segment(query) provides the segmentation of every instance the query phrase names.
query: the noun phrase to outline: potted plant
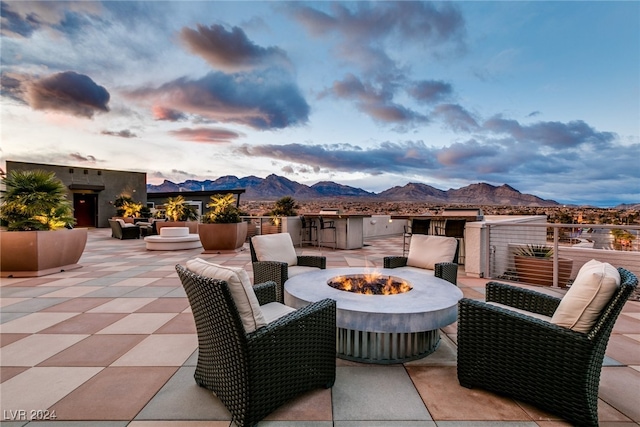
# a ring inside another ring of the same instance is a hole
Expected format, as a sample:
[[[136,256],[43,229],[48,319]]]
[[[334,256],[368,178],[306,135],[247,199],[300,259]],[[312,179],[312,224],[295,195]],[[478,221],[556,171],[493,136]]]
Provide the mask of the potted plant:
[[[282,223],[282,218],[297,216],[297,211],[298,205],[294,198],[290,196],[284,196],[276,201],[272,210],[266,214],[271,217],[270,224],[263,224],[262,227],[261,234],[273,234],[281,232],[283,230]]]
[[[197,223],[193,222],[198,220],[198,215],[194,207],[186,203],[186,201],[183,196],[179,196],[172,198],[168,198],[165,204],[165,214],[167,221],[156,224],[158,235],[162,227],[189,227],[189,233],[194,234],[197,232]]]
[[[223,251],[235,251],[243,247],[247,234],[247,223],[242,221],[241,217],[241,213],[232,194],[220,195],[222,194],[216,194],[211,196],[211,202],[206,206],[212,210],[202,216],[202,223],[198,225],[198,232],[205,253],[219,253]]]
[[[542,286],[553,286],[553,248],[543,245],[530,244],[525,246],[517,248],[514,254],[514,259],[517,276],[519,281]],[[558,258],[558,285],[563,288],[567,285],[571,275],[573,264],[573,260],[565,258]]]
[[[0,206],[0,217],[7,226],[0,239],[0,267],[3,277],[35,277],[81,267],[78,262],[84,250],[87,239],[87,229],[73,229],[75,221],[72,215],[72,207],[66,195],[66,187],[53,173],[40,170],[27,170],[25,171],[13,171],[3,179],[6,188],[3,192],[3,200]]]

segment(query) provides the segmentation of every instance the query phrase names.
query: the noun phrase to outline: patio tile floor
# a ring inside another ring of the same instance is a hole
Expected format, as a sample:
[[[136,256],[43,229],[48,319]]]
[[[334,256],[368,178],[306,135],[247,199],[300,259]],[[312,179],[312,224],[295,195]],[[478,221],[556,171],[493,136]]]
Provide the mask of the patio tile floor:
[[[7,278],[0,281],[0,405],[2,426],[117,427],[229,427],[231,415],[213,394],[197,386],[193,380],[197,343],[193,318],[174,266],[196,256],[230,266],[243,266],[252,277],[249,249],[234,254],[202,255],[200,249],[170,252],[147,252],[143,240],[112,240],[109,229],[98,229],[89,231],[89,242],[80,262],[84,268],[33,279]],[[396,365],[368,365],[337,359],[337,379],[333,389],[312,391],[285,404],[258,424],[262,427],[503,427],[568,426],[566,422],[529,405],[482,390],[461,388],[456,378],[456,323],[442,329],[439,349],[423,359]],[[640,301],[628,302],[615,327],[602,371],[599,406],[601,426],[638,426],[640,422]],[[362,266],[381,267],[383,255],[401,255],[402,237],[396,236],[367,240],[364,249],[345,251],[308,247],[296,248],[299,254],[322,254],[327,256],[327,267]],[[458,283],[466,297],[483,299],[485,279],[470,278],[461,273]],[[29,410],[56,411],[56,422],[28,421]]]

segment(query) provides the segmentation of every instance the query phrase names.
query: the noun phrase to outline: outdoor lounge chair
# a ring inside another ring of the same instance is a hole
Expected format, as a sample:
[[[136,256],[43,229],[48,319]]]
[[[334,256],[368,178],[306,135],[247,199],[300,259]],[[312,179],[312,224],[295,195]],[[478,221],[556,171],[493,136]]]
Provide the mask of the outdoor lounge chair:
[[[565,296],[561,299],[530,290],[494,282],[486,283],[486,302],[468,299],[460,299],[458,321],[458,348],[457,371],[460,384],[468,388],[477,387],[513,397],[560,416],[577,426],[598,426],[598,387],[605,350],[614,324],[626,301],[638,283],[636,276],[622,268],[617,268],[621,284],[611,290],[613,296],[603,299],[604,307],[600,310],[594,311],[589,323],[581,326],[581,331],[563,325],[558,320],[558,312],[566,301],[578,281],[578,277]],[[545,321],[544,316],[554,316]]]
[[[326,269],[326,257],[322,256],[298,256],[289,233],[279,233],[275,234],[254,236],[250,240],[250,248],[254,277],[254,283],[261,283],[269,281],[274,281],[277,285],[276,291],[277,301],[282,303],[284,299],[283,287],[288,278],[295,275],[313,271],[316,269]]]
[[[127,225],[121,220],[114,220],[110,219],[108,220],[112,230],[112,237],[120,239],[140,239],[140,227],[136,225],[132,224]]]
[[[194,377],[198,385],[213,391],[231,413],[233,421],[242,426],[252,426],[285,402],[302,393],[315,388],[332,387],[335,381],[336,365],[336,302],[327,298],[297,310],[274,302],[276,284],[272,282],[247,287],[237,283],[231,278],[228,282],[197,274],[180,265],[175,266],[188,297],[196,325],[198,337],[198,359]],[[238,291],[243,295],[250,296],[249,301],[238,301]],[[235,269],[219,266],[212,267],[228,273]],[[264,317],[267,323],[263,326],[259,325],[258,317]],[[261,305],[256,311],[251,298]],[[282,317],[272,316],[274,308]],[[246,284],[248,277],[242,268],[246,279],[241,280]],[[270,323],[268,317],[277,317]]]
[[[402,268],[420,270],[433,270],[434,276],[446,280],[457,286],[457,278],[458,264],[454,262],[457,258],[459,245],[457,238],[418,234],[412,234],[409,246],[409,252],[407,257],[403,256],[389,256],[383,258],[383,268]]]

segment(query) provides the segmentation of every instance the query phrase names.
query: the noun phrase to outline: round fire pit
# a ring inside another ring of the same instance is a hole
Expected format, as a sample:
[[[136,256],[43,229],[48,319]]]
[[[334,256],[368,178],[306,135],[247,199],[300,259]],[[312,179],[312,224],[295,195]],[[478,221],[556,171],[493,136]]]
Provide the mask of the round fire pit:
[[[321,270],[292,277],[285,283],[284,296],[285,304],[295,308],[301,308],[312,302],[327,298],[334,299],[337,303],[337,353],[340,358],[370,363],[400,363],[426,356],[437,348],[440,338],[438,329],[456,321],[458,300],[462,298],[461,290],[447,281],[435,277],[428,271],[420,272],[392,269],[376,269],[383,276],[396,278],[409,283],[413,288],[408,292],[386,295],[369,295],[343,291],[328,285],[329,281],[338,276],[363,275],[371,273],[373,269],[357,268],[342,268]]]

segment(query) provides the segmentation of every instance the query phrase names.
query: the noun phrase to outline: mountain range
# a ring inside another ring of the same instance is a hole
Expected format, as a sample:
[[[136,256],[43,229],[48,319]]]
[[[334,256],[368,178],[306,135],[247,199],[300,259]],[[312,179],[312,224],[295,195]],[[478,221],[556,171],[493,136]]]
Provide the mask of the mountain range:
[[[543,199],[533,195],[521,193],[509,185],[494,186],[487,183],[476,183],[457,189],[441,190],[423,183],[409,183],[403,186],[395,186],[379,193],[375,193],[325,180],[309,186],[272,174],[264,178],[253,176],[241,178],[233,176],[224,176],[214,180],[188,180],[181,183],[176,183],[166,180],[158,185],[147,184],[147,192],[209,191],[237,189],[246,189],[242,197],[246,200],[276,200],[285,196],[290,196],[297,200],[308,200],[322,198],[338,198],[361,199],[369,201],[401,201],[448,204],[507,205],[522,206],[558,206],[556,201]]]

